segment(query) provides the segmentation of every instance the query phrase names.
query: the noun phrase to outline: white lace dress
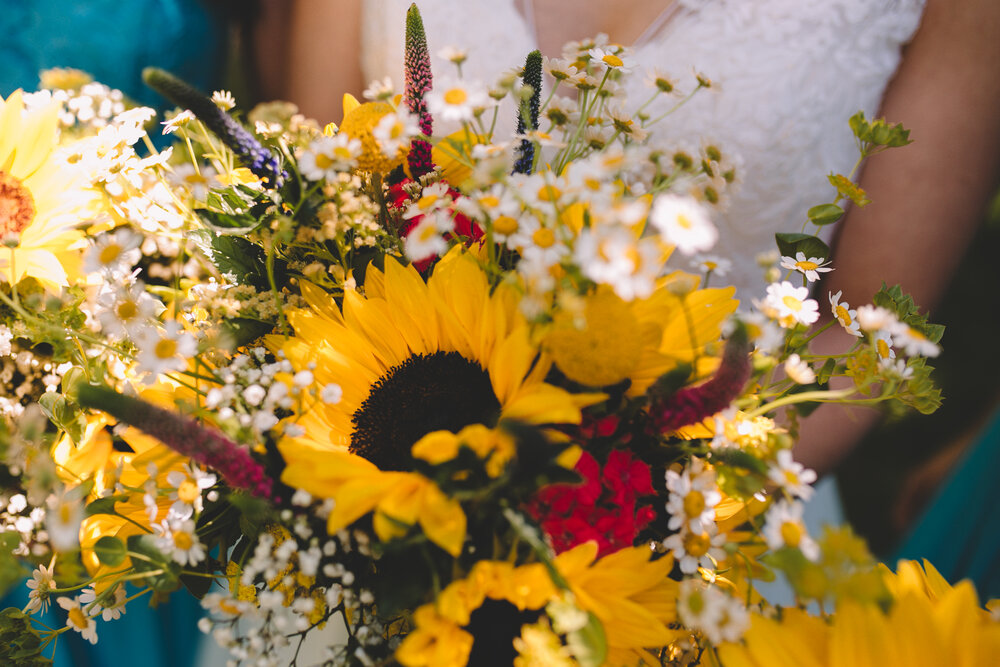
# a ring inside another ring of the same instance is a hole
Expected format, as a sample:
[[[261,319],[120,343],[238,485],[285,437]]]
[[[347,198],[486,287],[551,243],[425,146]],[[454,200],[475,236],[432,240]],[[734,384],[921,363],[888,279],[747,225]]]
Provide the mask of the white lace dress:
[[[716,251],[734,260],[734,272],[725,279],[753,290],[745,294],[763,294],[763,279],[753,259],[757,253],[774,249],[773,233],[800,230],[807,208],[832,198],[827,174],[849,172],[857,157],[847,119],[859,109],[876,116],[884,89],[898,65],[902,48],[918,27],[925,0],[677,0],[663,3],[665,10],[634,46],[636,59],[643,68],[658,68],[679,79],[692,83],[695,68],[713,80],[713,86],[656,127],[654,141],[672,146],[708,139],[742,158],[742,183],[724,214],[716,220],[723,234]],[[419,2],[435,73],[453,74],[454,66],[436,55],[445,45],[467,48],[470,58],[463,66],[463,75],[492,83],[500,73],[522,64],[526,54],[537,46],[528,3],[511,0],[423,0]],[[364,0],[362,60],[366,81],[389,76],[401,88],[405,13],[411,0]],[[628,92],[632,109],[651,95],[640,72]]]

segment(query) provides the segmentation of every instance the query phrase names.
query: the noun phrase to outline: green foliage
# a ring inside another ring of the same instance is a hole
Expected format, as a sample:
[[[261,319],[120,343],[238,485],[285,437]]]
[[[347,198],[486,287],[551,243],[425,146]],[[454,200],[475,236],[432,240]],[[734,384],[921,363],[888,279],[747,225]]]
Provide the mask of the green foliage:
[[[807,215],[810,221],[817,226],[832,224],[840,220],[844,216],[844,211],[840,206],[831,203],[818,205],[813,207],[808,210]]]
[[[945,330],[945,326],[929,323],[926,315],[920,313],[918,308],[911,296],[903,292],[899,284],[888,288],[884,282],[882,288],[874,295],[873,300],[874,305],[883,307],[895,313],[898,319],[934,343],[940,342]]]
[[[180,571],[180,566],[165,555],[156,544],[156,538],[151,534],[131,535],[127,541],[128,553],[131,558],[134,571],[148,575],[142,580],[156,592],[170,592],[176,590],[180,587],[179,575]]]
[[[71,438],[74,443],[80,443],[86,426],[86,418],[79,407],[69,402],[63,395],[51,392],[47,392],[39,398],[38,403],[44,413],[58,428],[62,430]]]
[[[899,401],[923,414],[930,414],[934,412],[941,406],[942,398],[941,390],[937,388],[931,376],[933,368],[929,366],[924,358],[913,358],[908,362],[908,366],[914,373],[905,384],[897,397]]]
[[[96,542],[93,548],[95,554],[102,564],[112,567],[117,567],[123,563],[127,555],[127,550],[125,544],[122,540],[115,536],[105,535]]]
[[[602,624],[593,612],[588,612],[588,622],[581,628],[567,634],[567,643],[580,667],[598,667],[604,664],[608,649],[607,638]]]
[[[0,532],[0,595],[4,594],[25,577],[28,573],[13,553],[20,543],[20,535],[14,531]]]
[[[10,667],[40,667],[52,665],[52,660],[43,656],[42,651],[41,639],[31,624],[30,617],[15,608],[7,608],[0,612],[0,664]]]
[[[904,146],[912,142],[909,138],[909,130],[904,129],[900,123],[887,123],[884,118],[869,122],[866,118],[863,111],[859,111],[848,120],[851,129],[858,141],[863,155],[867,156],[885,148]]]

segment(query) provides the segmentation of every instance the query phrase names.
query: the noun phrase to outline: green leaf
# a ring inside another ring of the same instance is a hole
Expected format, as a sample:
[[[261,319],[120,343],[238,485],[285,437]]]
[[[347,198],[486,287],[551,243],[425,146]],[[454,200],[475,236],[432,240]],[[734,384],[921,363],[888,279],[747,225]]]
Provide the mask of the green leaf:
[[[43,656],[41,638],[35,630],[29,617],[16,608],[8,608],[0,612],[0,664],[11,667],[43,667],[52,665],[52,660]]]
[[[222,323],[222,328],[228,337],[227,344],[232,349],[242,347],[267,334],[273,330],[274,324],[250,318],[233,318]]]
[[[68,435],[74,443],[80,443],[86,424],[86,419],[82,412],[70,404],[63,395],[53,392],[46,392],[39,398],[38,403],[42,410],[51,421]]]
[[[114,508],[114,505],[118,502],[122,502],[128,500],[129,496],[126,494],[118,494],[97,499],[86,506],[85,515],[88,517],[102,514],[113,515],[120,515]]]
[[[926,315],[920,313],[919,308],[911,296],[903,292],[899,284],[888,288],[884,282],[882,288],[873,296],[873,304],[885,308],[894,312],[899,320],[909,326],[934,343],[939,343],[943,336],[945,330],[944,326],[928,322]]]
[[[198,208],[195,212],[207,228],[219,235],[230,235],[243,236],[255,230],[263,224],[265,218],[260,218],[244,213],[224,213],[208,209]]]
[[[831,358],[826,360],[826,361],[817,374],[816,382],[821,385],[825,385],[836,369],[836,363],[835,359]]]
[[[840,220],[844,214],[844,210],[836,204],[829,203],[812,207],[808,210],[807,215],[810,221],[817,226],[832,224]]]
[[[95,554],[102,564],[112,567],[116,567],[124,561],[127,555],[126,545],[117,537],[109,535],[105,535],[96,542],[93,548]]]
[[[797,252],[802,252],[807,257],[816,257],[828,259],[832,254],[828,245],[816,236],[799,233],[776,233],[775,237],[781,256],[794,257]]]
[[[129,536],[127,541],[128,553],[131,557],[133,568],[137,573],[150,573],[143,581],[156,591],[168,592],[176,590],[180,587],[179,576],[179,566],[173,562],[158,548],[155,536],[148,534]]]
[[[234,275],[238,283],[253,286],[262,291],[269,290],[266,263],[266,253],[261,247],[245,239],[235,236],[228,236],[216,235],[210,239],[207,250],[215,264],[222,273],[230,273]],[[278,270],[277,260],[275,266],[276,274]],[[281,262],[282,272],[284,269],[284,262]]]

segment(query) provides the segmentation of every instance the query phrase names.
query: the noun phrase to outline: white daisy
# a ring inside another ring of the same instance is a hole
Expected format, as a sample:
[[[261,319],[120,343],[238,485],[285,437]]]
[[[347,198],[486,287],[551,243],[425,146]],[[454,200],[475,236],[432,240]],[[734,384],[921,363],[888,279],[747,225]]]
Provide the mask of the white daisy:
[[[668,526],[672,531],[684,527],[699,533],[708,526],[713,525],[715,520],[715,507],[721,500],[721,494],[718,489],[714,471],[706,468],[702,459],[694,458],[681,474],[673,470],[667,470],[665,475],[667,489],[669,493],[666,509],[671,516]]]
[[[299,167],[303,175],[311,181],[328,180],[335,181],[339,173],[348,171],[356,165],[356,159],[361,153],[362,146],[360,140],[350,137],[343,133],[332,136],[323,136],[312,141],[309,145],[299,156]]]
[[[807,559],[815,561],[820,557],[819,545],[808,535],[803,519],[804,506],[801,502],[780,500],[768,510],[765,524],[762,534],[769,548],[775,550],[785,547],[799,549]]]
[[[111,277],[118,277],[129,273],[142,256],[140,249],[144,237],[136,233],[127,227],[119,227],[113,231],[102,234],[96,237],[93,244],[85,254],[83,268],[88,273],[100,272]]]
[[[608,45],[610,46],[592,48],[588,52],[591,64],[595,64],[603,69],[611,69],[620,71],[624,73],[630,73],[636,65],[628,50],[618,45]]]
[[[787,269],[797,271],[805,275],[809,282],[813,282],[819,279],[819,274],[829,272],[834,270],[828,266],[829,262],[825,258],[813,257],[807,257],[803,252],[799,251],[794,258],[786,256],[781,256],[781,266]]]
[[[376,140],[383,155],[390,159],[395,159],[401,152],[409,148],[411,139],[421,134],[418,118],[404,109],[400,109],[393,113],[388,113],[383,116],[372,130],[372,134]]]
[[[897,346],[902,348],[908,356],[914,356],[935,357],[940,354],[940,347],[926,338],[923,334],[911,327],[903,323],[893,331],[893,339]]]
[[[725,534],[717,534],[717,529],[714,523],[710,523],[703,526],[703,531],[691,531],[688,525],[684,525],[679,532],[668,537],[662,543],[663,547],[672,551],[674,557],[677,561],[682,572],[686,574],[692,574],[700,567],[710,570],[714,570],[717,562],[725,559],[725,552],[722,548],[725,543]]]
[[[181,330],[180,325],[174,321],[167,321],[162,329],[155,326],[148,326],[140,329],[135,337],[136,346],[138,350],[136,358],[137,365],[136,370],[140,373],[144,372],[148,374],[144,381],[148,384],[154,383],[161,374],[185,368],[189,359],[195,354],[197,346],[194,336]]]
[[[236,102],[231,92],[226,90],[218,90],[213,92],[211,99],[216,106],[224,111],[228,111],[235,107]]]
[[[154,526],[159,534],[157,541],[158,548],[179,564],[183,566],[196,564],[205,558],[206,552],[195,531],[195,522],[191,518],[186,520],[169,522],[165,521],[158,525]]]
[[[842,290],[835,294],[831,292],[829,298],[832,313],[846,332],[853,336],[860,337],[863,335],[860,330],[860,324],[857,319],[857,311],[851,308],[847,302],[840,301]]]
[[[166,135],[176,132],[179,128],[196,119],[193,112],[185,109],[175,115],[162,123],[163,127],[162,134]],[[123,115],[120,114],[115,120],[121,121]],[[130,144],[135,142],[128,142]]]
[[[819,319],[818,303],[809,297],[809,290],[805,287],[794,287],[789,281],[783,281],[779,283],[773,283],[767,286],[765,300],[758,304],[765,313],[778,321],[783,327],[790,328],[798,324],[810,325]]]
[[[96,623],[93,617],[88,616],[81,607],[80,601],[67,597],[59,597],[56,602],[67,612],[67,620],[66,627],[72,629],[81,634],[83,638],[93,644],[97,643]]]
[[[404,245],[405,254],[411,262],[418,262],[442,255],[448,250],[449,244],[444,234],[453,230],[453,220],[445,211],[436,211],[423,216],[417,224],[411,228],[407,234]]]
[[[97,602],[99,597],[93,587],[87,588],[82,591],[79,600],[81,606],[88,607],[87,613],[95,617],[100,614],[104,621],[118,620],[125,611],[125,603],[127,593],[124,585],[118,584],[113,591],[100,596],[103,604]]]
[[[491,105],[491,100],[486,89],[481,83],[458,79],[450,79],[446,78],[438,82],[436,81],[433,90],[428,93],[426,98],[429,112],[436,118],[444,122],[454,121],[467,122],[474,118],[476,111]]]
[[[85,517],[84,505],[80,500],[66,496],[60,498],[53,495],[49,497],[48,507],[45,517],[45,523],[51,545],[57,552],[73,551],[79,548],[79,535],[82,522]]]
[[[805,385],[813,383],[816,379],[815,373],[810,365],[806,362],[802,360],[798,354],[792,353],[785,362],[784,367],[786,375],[798,384]]]
[[[720,277],[724,277],[732,268],[732,262],[724,257],[713,255],[698,254],[692,257],[690,264],[691,267],[706,274],[711,274]]]
[[[648,297],[653,292],[660,269],[660,251],[653,239],[638,239],[628,230],[618,225],[602,225],[582,230],[576,241],[574,252],[574,259],[585,275],[596,283],[610,285],[618,296],[625,301]]]
[[[872,344],[878,356],[880,363],[884,367],[897,357],[893,345],[893,338],[888,332],[879,330],[871,334],[872,340]]]
[[[806,468],[794,460],[790,449],[778,450],[776,461],[769,467],[768,477],[783,490],[792,496],[807,500],[812,496],[814,490],[811,485],[817,478],[815,471]]]
[[[693,198],[667,194],[656,197],[650,216],[650,221],[660,232],[666,242],[674,246],[685,255],[689,255],[710,250],[718,240],[718,231],[712,223],[705,209]]]
[[[44,564],[40,564],[37,569],[33,571],[31,580],[27,581],[27,585],[29,589],[29,601],[26,607],[26,611],[33,613],[40,610],[44,613],[48,612],[50,593],[56,586],[53,575],[54,565],[54,559],[47,568]]]
[[[168,473],[166,482],[175,489],[170,492],[170,499],[175,501],[170,509],[171,518],[187,519],[191,517],[194,512],[201,512],[203,508],[202,492],[215,485],[217,481],[216,475],[205,472],[189,464],[184,466],[183,470],[175,470]]]
[[[386,101],[391,99],[395,94],[394,86],[390,77],[386,76],[381,80],[375,80],[371,81],[368,87],[364,90],[362,94],[364,98],[374,101]]]
[[[897,330],[900,324],[895,314],[891,311],[883,307],[871,305],[863,305],[857,309],[856,315],[861,330],[866,331],[882,331],[891,332]]]

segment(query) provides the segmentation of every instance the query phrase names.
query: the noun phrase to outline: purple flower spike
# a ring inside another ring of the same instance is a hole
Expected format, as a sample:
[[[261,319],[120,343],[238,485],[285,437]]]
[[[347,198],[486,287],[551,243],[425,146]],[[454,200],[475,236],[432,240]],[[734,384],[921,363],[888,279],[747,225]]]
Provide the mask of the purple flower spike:
[[[215,470],[231,488],[244,490],[257,497],[272,500],[273,481],[265,472],[263,466],[251,457],[248,451],[219,432],[207,427],[188,417],[160,408],[138,398],[126,396],[106,387],[83,385],[79,388],[78,399],[81,405],[102,410],[150,435],[175,451],[206,467]]]
[[[432,77],[430,60],[422,18],[416,4],[412,4],[407,12],[406,25],[404,63],[405,71],[405,82],[404,99],[409,111],[418,117],[421,131],[426,136],[431,136],[433,129],[433,120],[427,108],[425,96],[432,88]],[[411,144],[407,159],[412,177],[418,179],[434,169],[431,153],[431,144],[424,140],[414,139]]]

